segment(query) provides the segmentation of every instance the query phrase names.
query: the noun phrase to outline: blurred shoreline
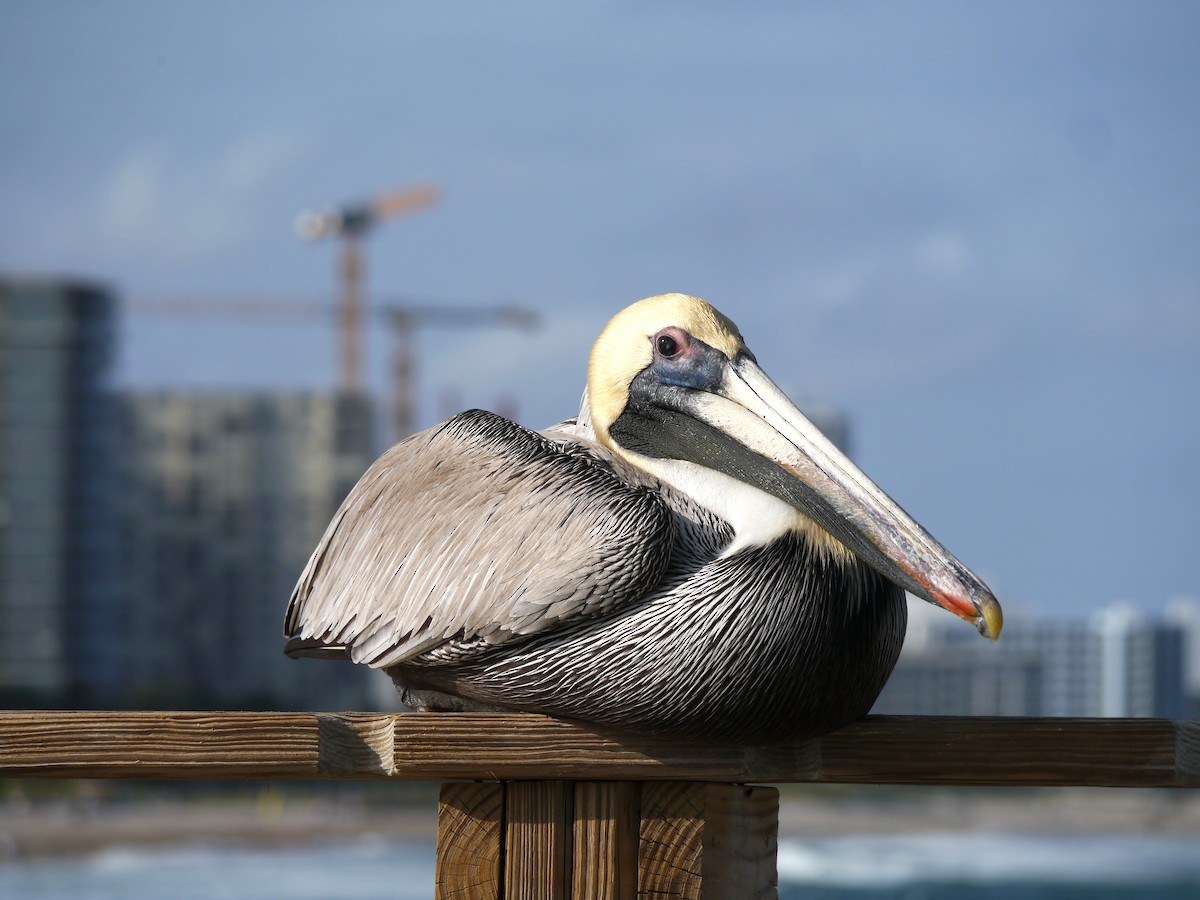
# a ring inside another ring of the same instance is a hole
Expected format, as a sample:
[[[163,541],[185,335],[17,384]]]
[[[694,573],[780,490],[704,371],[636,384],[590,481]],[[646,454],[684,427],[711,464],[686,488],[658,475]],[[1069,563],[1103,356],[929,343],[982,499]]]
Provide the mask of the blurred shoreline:
[[[6,860],[83,856],[118,848],[165,849],[192,844],[272,848],[371,840],[435,842],[437,825],[436,784],[418,787],[419,796],[382,797],[378,791],[323,791],[314,795],[254,786],[219,794],[123,796],[97,796],[41,797],[10,789],[0,804],[0,865]],[[971,791],[881,788],[877,790],[786,786],[781,789],[780,838],[957,833],[1196,835],[1200,839],[1200,792],[1185,790],[1067,789]]]
[[[7,859],[86,855],[115,848],[162,849],[190,844],[269,847],[284,847],[366,839],[432,841],[436,839],[437,794],[428,802],[377,806],[364,802],[359,794],[291,797],[287,792],[248,789],[243,795],[181,797],[173,796],[110,800],[10,799],[0,804],[0,864]]]
[[[904,834],[924,832],[996,832],[1088,835],[1092,834],[1195,835],[1200,839],[1200,791],[1185,789],[1070,788],[963,789],[911,787],[855,788],[851,793],[841,786],[811,787],[796,789],[781,788],[780,837]]]

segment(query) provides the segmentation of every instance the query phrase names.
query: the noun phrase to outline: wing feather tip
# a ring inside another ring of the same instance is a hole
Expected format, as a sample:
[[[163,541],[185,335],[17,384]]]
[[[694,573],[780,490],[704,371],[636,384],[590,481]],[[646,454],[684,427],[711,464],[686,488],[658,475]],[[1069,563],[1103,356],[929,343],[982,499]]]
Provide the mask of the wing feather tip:
[[[283,652],[292,659],[300,659],[304,658],[319,659],[346,660],[350,659],[349,649],[345,646],[328,644],[316,639],[310,638],[292,637],[286,643]]]

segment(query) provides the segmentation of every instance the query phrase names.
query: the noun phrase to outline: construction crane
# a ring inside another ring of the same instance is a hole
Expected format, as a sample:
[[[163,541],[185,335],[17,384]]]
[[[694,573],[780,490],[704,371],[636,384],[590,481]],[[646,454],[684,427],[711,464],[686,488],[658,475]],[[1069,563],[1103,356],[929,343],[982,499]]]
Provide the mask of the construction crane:
[[[349,393],[359,393],[363,390],[361,341],[363,300],[364,260],[363,242],[365,235],[380,223],[424,210],[437,203],[441,195],[440,188],[429,184],[385,192],[365,202],[349,204],[337,209],[323,212],[304,211],[296,219],[296,232],[302,239],[313,242],[329,238],[337,238],[341,240],[340,273],[340,287],[338,303],[339,390]]]
[[[507,326],[531,330],[538,325],[536,313],[511,305],[504,305],[487,309],[465,306],[397,305],[382,308],[381,312],[390,325],[393,336],[393,403],[392,418],[395,437],[399,439],[413,432],[415,420],[416,374],[415,333],[421,327],[435,327],[468,328],[491,326]]]
[[[462,328],[507,327],[531,330],[539,325],[537,313],[512,303],[482,306],[449,302],[415,303],[397,299],[380,305],[375,312],[390,328],[393,334],[392,365],[392,423],[395,439],[399,440],[414,431],[417,372],[415,338],[417,330],[424,327]],[[185,316],[317,318],[331,315],[328,305],[317,301],[290,301],[266,297],[202,300],[194,296],[130,300],[124,305],[134,314]],[[345,322],[338,318],[339,329]]]

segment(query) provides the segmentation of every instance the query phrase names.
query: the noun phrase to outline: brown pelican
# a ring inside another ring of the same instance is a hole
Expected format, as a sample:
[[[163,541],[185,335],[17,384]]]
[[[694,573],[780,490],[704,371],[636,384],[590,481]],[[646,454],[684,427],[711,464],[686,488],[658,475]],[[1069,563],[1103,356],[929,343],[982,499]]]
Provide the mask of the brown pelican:
[[[905,589],[975,624],[983,635],[996,638],[1002,623],[1000,606],[990,591],[823,436],[761,370],[733,323],[704,300],[673,293],[637,302],[611,319],[592,350],[583,407],[579,419],[536,433],[489,412],[468,411],[392,447],[366,472],[335,515],[294,590],[285,622],[291,656],[343,656],[388,671],[406,702],[419,708],[498,708],[533,711],[634,731],[755,744],[826,733],[867,713],[894,666],[906,628]]]

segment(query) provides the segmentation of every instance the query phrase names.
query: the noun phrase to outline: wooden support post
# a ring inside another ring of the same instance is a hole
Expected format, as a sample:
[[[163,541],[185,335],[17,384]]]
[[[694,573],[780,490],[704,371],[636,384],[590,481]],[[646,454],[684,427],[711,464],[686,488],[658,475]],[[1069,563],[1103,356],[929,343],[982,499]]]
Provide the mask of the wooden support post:
[[[779,794],[774,788],[702,782],[539,782],[443,784],[439,814],[436,897],[446,900],[479,900],[502,897],[506,900],[628,900],[635,898],[681,898],[703,900],[776,897],[777,893],[776,850]]]
[[[448,783],[442,785],[439,798],[435,895],[438,900],[499,900],[503,865],[504,839],[504,784],[492,782]]]
[[[571,857],[570,846],[572,836],[573,784],[565,781],[522,781],[506,783],[505,807],[504,900],[569,900],[570,883],[568,869]]]
[[[573,826],[572,897],[602,900],[618,900],[635,897],[638,883],[638,856],[641,786],[638,782],[582,782],[575,782],[575,802]]]
[[[656,782],[644,785],[641,809],[639,860],[639,897],[674,897],[702,900],[710,898],[771,898],[777,896],[777,870],[778,790],[768,787],[707,783]]]

